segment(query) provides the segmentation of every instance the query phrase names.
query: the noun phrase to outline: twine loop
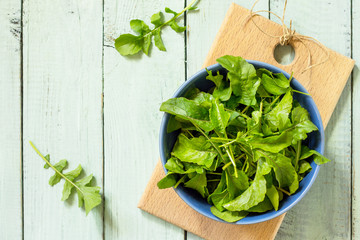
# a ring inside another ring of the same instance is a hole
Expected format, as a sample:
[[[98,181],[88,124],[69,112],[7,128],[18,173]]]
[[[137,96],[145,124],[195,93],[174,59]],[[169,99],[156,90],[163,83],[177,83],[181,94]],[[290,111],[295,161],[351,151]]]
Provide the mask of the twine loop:
[[[291,42],[298,41],[305,46],[308,52],[308,65],[302,72],[302,73],[316,66],[318,66],[328,61],[330,56],[329,50],[321,43],[317,40],[315,38],[304,35],[298,34],[292,27],[292,20],[290,20],[289,28],[285,23],[284,18],[285,20],[285,15],[287,4],[287,0],[285,2],[282,17],[271,11],[266,10],[252,11],[259,0],[256,0],[251,9],[249,15],[250,19],[255,26],[264,34],[270,37],[279,39],[279,44],[283,46],[291,44]],[[265,12],[271,14],[280,20],[281,22],[283,32],[282,35],[273,35],[266,32],[254,21],[253,17],[261,12]],[[313,64],[312,65],[312,60],[310,48],[308,46],[304,41],[310,41],[316,44],[325,52],[327,56],[323,61]]]

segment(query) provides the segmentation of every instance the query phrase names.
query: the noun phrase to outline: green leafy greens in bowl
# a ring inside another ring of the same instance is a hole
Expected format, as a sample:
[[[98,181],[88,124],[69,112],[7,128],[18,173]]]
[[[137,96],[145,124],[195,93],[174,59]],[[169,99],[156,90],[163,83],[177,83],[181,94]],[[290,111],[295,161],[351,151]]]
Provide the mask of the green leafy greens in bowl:
[[[217,217],[227,222],[235,222],[245,217],[250,213],[264,213],[273,209],[277,211],[284,195],[291,195],[297,192],[300,182],[312,168],[310,164],[312,160],[319,165],[330,161],[318,152],[309,148],[307,142],[308,134],[319,130],[311,120],[308,111],[304,108],[294,99],[293,94],[306,94],[292,88],[290,83],[291,79],[286,78],[282,73],[274,73],[264,68],[256,68],[241,57],[229,56],[224,56],[216,60],[227,71],[223,74],[219,72],[214,73],[210,70],[206,79],[213,82],[214,86],[207,92],[201,91],[197,88],[193,88],[182,97],[172,98],[161,104],[160,110],[172,115],[167,126],[167,132],[179,131],[177,139],[165,166],[168,171],[167,175],[157,183],[159,188],[177,187],[181,184],[196,191],[211,205],[211,213]]]

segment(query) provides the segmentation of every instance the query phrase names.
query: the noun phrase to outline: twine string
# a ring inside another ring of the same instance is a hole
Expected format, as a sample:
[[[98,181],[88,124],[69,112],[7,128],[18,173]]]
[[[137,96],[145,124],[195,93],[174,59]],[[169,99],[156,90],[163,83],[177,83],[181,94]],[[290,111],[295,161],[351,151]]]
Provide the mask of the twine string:
[[[299,41],[307,49],[308,55],[308,64],[306,68],[302,72],[302,73],[310,69],[320,65],[328,61],[330,56],[329,50],[320,42],[316,39],[312,37],[304,35],[298,34],[292,27],[292,20],[290,20],[289,28],[285,23],[285,15],[287,4],[287,0],[285,0],[282,17],[275,13],[271,11],[266,10],[262,10],[254,11],[255,6],[259,0],[256,0],[252,7],[250,11],[249,17],[252,22],[257,28],[259,30],[264,34],[270,37],[279,39],[279,44],[283,46],[289,44],[294,41]],[[253,18],[261,12],[269,13],[279,19],[281,23],[283,32],[282,35],[274,35],[269,33],[265,31],[255,22]],[[320,62],[312,64],[312,58],[310,49],[306,43],[306,41],[310,41],[314,43],[320,47],[326,54],[326,58]]]

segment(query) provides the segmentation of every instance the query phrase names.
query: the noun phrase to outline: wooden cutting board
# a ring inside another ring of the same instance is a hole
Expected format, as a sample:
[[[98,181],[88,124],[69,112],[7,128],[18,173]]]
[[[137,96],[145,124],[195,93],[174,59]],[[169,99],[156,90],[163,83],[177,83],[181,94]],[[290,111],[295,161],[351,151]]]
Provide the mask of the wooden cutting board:
[[[302,72],[308,65],[308,50],[310,50],[313,64],[320,62],[327,58],[327,52],[314,42],[305,41],[306,47],[300,42],[291,42],[295,52],[295,57],[292,63],[286,66],[278,64],[272,53],[280,40],[269,37],[257,29],[249,19],[249,10],[236,5],[232,4],[218,33],[204,64],[204,67],[214,64],[217,58],[227,54],[241,56],[246,59],[263,61],[278,67],[289,73],[293,72],[296,79],[309,91],[318,107],[325,127],[328,122],[354,66],[354,61],[327,48],[329,58],[326,62],[307,71]],[[161,218],[186,230],[206,239],[223,240],[242,239],[247,240],[274,239],[283,219],[285,214],[263,223],[248,225],[236,225],[221,223],[210,219],[198,213],[183,202],[173,189],[159,190],[156,184],[165,174],[159,161],[140,201],[138,207],[143,210]],[[271,35],[281,35],[283,29],[280,25],[260,16],[255,16],[254,21]]]

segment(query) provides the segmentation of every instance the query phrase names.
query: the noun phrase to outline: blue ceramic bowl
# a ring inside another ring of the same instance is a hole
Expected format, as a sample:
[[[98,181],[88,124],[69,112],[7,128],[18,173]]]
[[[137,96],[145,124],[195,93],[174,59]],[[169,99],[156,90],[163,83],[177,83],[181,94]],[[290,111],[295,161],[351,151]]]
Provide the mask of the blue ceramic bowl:
[[[316,178],[320,167],[312,161],[311,164],[312,169],[304,178],[300,183],[298,191],[294,194],[290,196],[286,196],[280,203],[278,211],[273,210],[263,213],[251,213],[246,217],[232,224],[253,224],[263,222],[274,218],[281,215],[286,212],[298,203],[305,195],[309,190]],[[310,149],[314,149],[322,154],[324,150],[324,131],[321,118],[317,107],[311,96],[295,93],[292,95],[302,106],[308,110],[312,121],[320,131],[310,133],[306,141]],[[180,185],[175,190],[178,195],[193,209],[205,216],[220,222],[226,222],[212,215],[210,209],[211,205],[195,191],[184,187]],[[160,154],[163,167],[169,157],[176,140],[179,132],[167,133],[167,127],[170,115],[165,113],[161,122],[160,135]],[[188,79],[175,93],[172,97],[181,97],[192,88],[196,87],[205,92],[212,88],[214,85],[211,81],[206,80],[207,72],[203,69]],[[248,62],[258,68],[264,68],[276,73],[283,73],[288,79],[290,75],[282,70],[272,65],[262,62],[249,60]],[[307,93],[306,89],[294,78],[290,84],[296,90]],[[215,72],[219,71],[223,74],[226,74],[226,71],[219,63],[206,68]],[[169,172],[164,167],[165,173]]]

